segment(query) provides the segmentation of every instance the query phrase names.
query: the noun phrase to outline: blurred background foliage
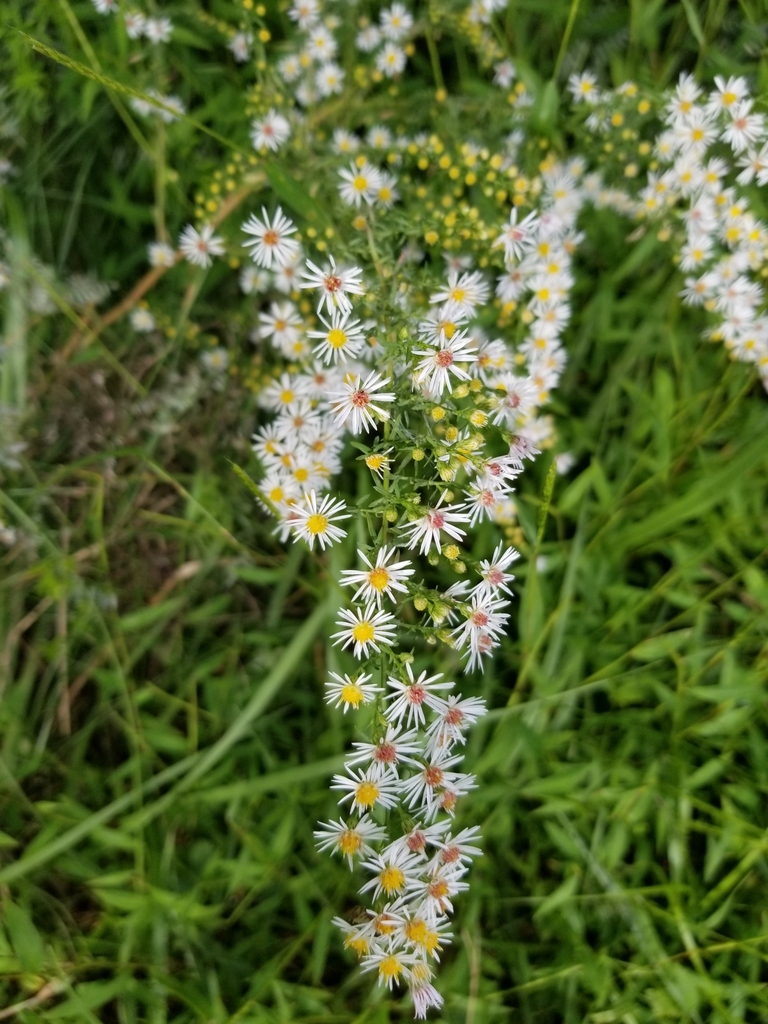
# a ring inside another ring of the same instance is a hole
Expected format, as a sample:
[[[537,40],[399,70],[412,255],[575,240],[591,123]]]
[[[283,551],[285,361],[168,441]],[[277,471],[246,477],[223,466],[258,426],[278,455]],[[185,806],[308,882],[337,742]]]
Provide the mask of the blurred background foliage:
[[[164,294],[174,331],[161,355],[119,323],[73,354],[65,351],[73,310],[41,320],[4,295],[5,337],[23,357],[3,364],[3,404],[19,417],[27,446],[15,466],[0,468],[0,515],[19,535],[0,557],[0,1019],[139,1022],[384,1022],[410,1013],[359,976],[329,920],[354,909],[356,885],[344,867],[315,853],[310,832],[335,804],[327,788],[354,727],[322,702],[330,617],[339,600],[322,559],[281,549],[232,471],[230,459],[246,464],[254,400],[238,382],[189,390],[177,372],[197,342],[186,333],[189,310],[225,337],[232,273],[223,264],[213,270],[179,315],[172,287]],[[486,848],[460,906],[440,983],[449,1022],[761,1022],[767,1020],[768,762],[768,402],[748,368],[700,340],[703,318],[679,303],[680,278],[662,242],[632,246],[626,226],[605,212],[586,219],[567,374],[553,404],[562,444],[578,456],[573,471],[557,481],[543,539],[535,540],[547,457],[521,479],[517,616],[503,655],[477,686],[493,709],[471,736],[468,763],[482,784],[464,808],[462,824],[481,824]],[[164,66],[131,65],[121,23],[101,18],[86,0],[4,0],[0,59],[2,136],[18,173],[0,193],[4,225],[19,261],[32,251],[60,277],[93,270],[121,296],[144,270],[146,246],[158,229],[156,147],[165,146],[162,221],[173,234],[194,215],[195,193],[231,158],[219,142],[184,121],[172,133],[136,120],[125,97],[34,52],[23,32],[116,81],[145,88],[162,78],[186,103],[191,116],[247,151],[247,69],[234,64],[214,20],[240,21],[235,0],[164,3],[178,30]],[[629,77],[662,89],[684,71],[749,74],[763,110],[768,92],[768,11],[756,0],[511,1],[499,24],[511,57],[539,84],[588,67],[614,85]],[[474,57],[445,31],[436,38],[449,94],[480,88]],[[277,47],[287,31],[284,8],[270,2],[265,16]],[[429,76],[429,56],[419,40],[413,65]],[[435,3],[441,24],[460,5]]]

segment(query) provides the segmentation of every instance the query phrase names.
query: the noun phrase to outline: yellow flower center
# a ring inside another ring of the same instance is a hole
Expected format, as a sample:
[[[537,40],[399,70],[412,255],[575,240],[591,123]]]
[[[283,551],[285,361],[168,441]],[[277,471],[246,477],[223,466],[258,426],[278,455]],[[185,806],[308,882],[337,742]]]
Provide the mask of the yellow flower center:
[[[427,935],[427,926],[425,921],[417,918],[408,922],[405,927],[405,933],[408,939],[416,944],[423,945]]]
[[[362,701],[364,695],[362,690],[358,684],[354,683],[348,683],[341,689],[340,696],[342,701],[357,708]]]
[[[320,513],[314,513],[308,517],[306,527],[307,525],[307,531],[314,536],[325,533],[328,526],[328,518]]]
[[[381,872],[379,879],[381,886],[387,895],[390,895],[401,891],[405,884],[405,876],[401,869],[393,866],[389,866]]]
[[[350,936],[345,943],[346,948],[352,948],[358,956],[363,956],[368,952],[369,946],[368,940],[363,937]]]
[[[386,460],[384,456],[374,454],[367,457],[365,461],[369,469],[376,470],[380,469],[384,464]]]
[[[339,349],[343,348],[347,341],[347,336],[345,332],[339,328],[335,328],[330,330],[327,337],[327,341],[331,348],[335,349]]]
[[[724,106],[731,106],[737,99],[737,95],[732,92],[725,92],[722,97],[722,101]]]
[[[347,829],[346,831],[340,834],[338,841],[338,845],[341,852],[345,856],[357,853],[362,846],[362,839],[358,833],[351,829]]]
[[[423,943],[426,949],[430,954],[434,954],[435,950],[440,947],[439,934],[434,931],[428,931],[425,936]]]
[[[374,782],[366,781],[359,785],[356,792],[355,801],[360,807],[371,807],[377,801],[379,794],[379,788]]]
[[[308,479],[309,475],[309,471],[304,467],[300,467],[295,470],[294,475],[295,479],[299,482],[304,482]]]
[[[451,290],[450,295],[451,299],[457,302],[464,302],[466,295],[466,290],[458,287]]]
[[[702,141],[704,137],[704,131],[700,128],[694,128],[692,132],[692,137],[693,141],[698,142]]]
[[[369,621],[363,621],[356,624],[352,631],[352,636],[355,641],[362,644],[373,641],[375,634],[374,626]]]
[[[270,500],[275,503],[282,501],[284,498],[284,491],[282,487],[278,485],[271,489],[268,496]]]
[[[403,966],[395,955],[390,955],[381,960],[379,967],[379,976],[387,980],[397,979],[403,970]]]
[[[366,190],[368,186],[367,178],[361,175],[357,175],[353,180],[352,185],[355,190],[359,192],[362,192]]]
[[[284,404],[289,404],[294,401],[294,394],[291,390],[287,389],[281,392],[280,399]]]
[[[382,592],[386,587],[390,579],[390,573],[383,567],[377,567],[368,573],[368,584],[377,591]]]

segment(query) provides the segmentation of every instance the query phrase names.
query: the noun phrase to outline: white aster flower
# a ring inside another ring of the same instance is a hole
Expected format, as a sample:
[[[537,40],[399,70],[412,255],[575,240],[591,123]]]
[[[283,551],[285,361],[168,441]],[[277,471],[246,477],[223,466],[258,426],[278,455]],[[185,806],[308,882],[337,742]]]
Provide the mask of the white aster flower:
[[[396,548],[383,546],[377,553],[375,563],[371,562],[362,550],[358,550],[358,554],[368,567],[366,570],[344,570],[341,574],[341,584],[345,586],[359,586],[353,597],[355,601],[362,597],[365,601],[376,601],[380,608],[384,594],[395,601],[395,592],[407,593],[406,580],[415,572],[410,561],[392,562],[388,561],[396,554]]]
[[[144,27],[144,36],[153,44],[169,42],[173,30],[173,26],[170,18],[166,17],[151,17],[146,19]]]
[[[143,13],[134,10],[126,12],[123,19],[127,35],[131,39],[136,39],[141,37],[144,33],[146,21],[146,17]]]
[[[277,151],[283,143],[287,141],[291,133],[290,122],[281,114],[272,107],[263,118],[254,120],[251,127],[251,140],[255,150],[268,150]]]
[[[433,542],[438,552],[442,552],[441,541],[443,532],[456,541],[460,541],[464,538],[466,531],[456,524],[469,522],[469,515],[461,505],[442,505],[446,494],[443,493],[434,508],[428,509],[423,516],[403,527],[404,534],[408,534],[408,547],[413,548],[420,544],[420,554],[427,555]]]
[[[403,718],[407,717],[407,727],[410,728],[413,723],[424,725],[424,706],[436,711],[439,707],[439,692],[452,689],[454,685],[453,681],[437,682],[443,678],[442,672],[428,677],[426,669],[415,679],[411,663],[406,663],[408,679],[405,683],[395,677],[388,677],[387,684],[394,692],[385,699],[390,702],[385,712],[385,716],[388,722],[398,725],[402,723]]]
[[[227,45],[237,63],[243,63],[249,59],[253,39],[252,34],[248,32],[239,32],[235,34]]]
[[[319,313],[319,318],[324,326],[325,330],[307,332],[310,338],[320,339],[320,343],[314,346],[313,351],[317,357],[321,357],[326,364],[342,362],[346,362],[349,357],[357,356],[363,343],[363,331],[359,320],[350,320],[350,312],[333,309],[330,323]]]
[[[297,505],[294,509],[292,528],[296,538],[304,539],[312,550],[316,539],[323,549],[346,536],[346,531],[337,526],[337,522],[350,518],[351,514],[346,512],[346,505],[343,499],[335,499],[330,495],[325,495],[319,504],[314,490],[304,494],[304,505]]]
[[[381,688],[370,683],[371,674],[361,673],[353,679],[348,675],[341,676],[334,672],[329,672],[332,679],[326,682],[326,703],[331,704],[336,708],[343,706],[344,714],[350,708],[357,710],[361,704],[366,704],[375,699],[376,695],[381,692]]]
[[[330,265],[322,269],[308,259],[306,263],[306,269],[299,284],[302,289],[320,289],[320,298],[318,306],[319,314],[325,305],[329,312],[336,306],[342,311],[351,311],[352,304],[348,296],[365,294],[361,282],[362,270],[356,266],[351,268],[337,266],[333,256],[329,256]]]
[[[345,75],[344,70],[336,63],[332,61],[327,61],[321,65],[316,74],[315,79],[315,84],[318,94],[322,97],[328,97],[342,92]]]
[[[366,812],[355,824],[342,820],[319,823],[320,828],[314,832],[315,841],[319,851],[330,850],[332,854],[338,853],[347,858],[351,870],[354,866],[353,859],[356,855],[361,856],[370,856],[374,853],[369,843],[385,839],[387,835],[386,829],[376,824]]]
[[[473,339],[468,337],[464,331],[458,331],[448,338],[445,332],[441,332],[437,347],[424,350],[414,350],[414,355],[422,357],[414,369],[414,383],[424,388],[431,395],[440,395],[446,389],[452,393],[452,376],[464,381],[469,380],[471,376],[459,363],[469,364],[477,360]]]
[[[299,243],[289,237],[296,232],[296,227],[290,219],[285,216],[281,208],[277,208],[271,221],[266,209],[262,207],[263,222],[253,215],[241,225],[244,232],[253,237],[244,243],[245,247],[250,250],[250,256],[257,265],[268,268],[284,266],[292,261],[299,249]]]
[[[346,792],[340,799],[339,804],[351,799],[351,810],[367,812],[377,805],[388,810],[398,803],[399,779],[391,772],[381,773],[375,768],[371,767],[365,771],[350,769],[347,776],[334,775],[330,788]]]
[[[381,645],[391,646],[395,642],[396,622],[391,613],[377,609],[375,602],[370,602],[365,608],[345,609],[340,610],[336,625],[342,628],[331,636],[336,645],[341,644],[343,649],[353,644],[353,655],[358,658],[369,656],[369,647],[379,654]]]
[[[214,235],[214,228],[207,224],[201,226],[200,232],[191,225],[185,227],[179,239],[179,249],[188,262],[200,267],[206,268],[212,265],[211,256],[220,256],[224,254],[225,250],[223,239]]]
[[[344,382],[343,391],[330,393],[330,402],[337,424],[345,424],[351,416],[350,431],[355,434],[375,428],[377,424],[376,417],[382,420],[388,419],[390,413],[375,403],[395,401],[395,394],[380,391],[390,383],[389,378],[384,378],[374,370],[363,381],[359,375]]]
[[[380,172],[363,158],[358,158],[362,161],[359,165],[353,162],[348,169],[341,169],[339,173],[342,179],[342,183],[338,188],[342,199],[349,204],[359,208],[362,202],[372,205],[376,197]]]
[[[129,318],[131,325],[136,332],[143,333],[150,332],[155,329],[156,323],[154,317],[148,309],[140,307],[136,307],[131,313]]]
[[[149,262],[152,267],[159,267],[170,268],[176,263],[176,253],[172,246],[163,242],[154,242],[149,244],[148,249]]]

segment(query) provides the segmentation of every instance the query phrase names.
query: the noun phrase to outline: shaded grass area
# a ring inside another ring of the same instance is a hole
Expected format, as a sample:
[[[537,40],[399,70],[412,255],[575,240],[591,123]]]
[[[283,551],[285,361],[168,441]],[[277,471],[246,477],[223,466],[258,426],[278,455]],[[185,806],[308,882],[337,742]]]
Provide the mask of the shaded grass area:
[[[357,884],[344,866],[315,854],[311,831],[335,807],[327,785],[353,735],[352,722],[322,704],[323,673],[346,663],[326,638],[337,603],[336,563],[279,547],[228,461],[246,464],[253,405],[236,383],[184,395],[171,371],[153,380],[154,353],[116,329],[108,336],[110,363],[96,346],[65,363],[55,357],[63,342],[9,306],[5,333],[25,342],[30,364],[15,366],[30,411],[23,467],[2,478],[2,518],[19,529],[19,541],[0,556],[0,1006],[25,1021],[280,1022],[388,1021],[409,1014],[357,974],[330,923],[334,914],[354,914]],[[704,321],[679,303],[680,280],[662,243],[627,244],[628,227],[602,214],[589,220],[569,343],[570,365],[554,405],[561,437],[578,459],[569,476],[557,479],[541,542],[536,533],[547,458],[520,480],[516,623],[492,672],[471,682],[494,709],[470,738],[468,764],[482,784],[463,809],[461,824],[481,824],[485,843],[443,960],[444,1020],[549,1022],[764,1021],[768,1012],[765,921],[768,637],[768,402],[746,366],[729,363],[721,346],[699,340]],[[580,52],[634,71],[650,52],[659,80],[700,57],[709,73],[726,60],[707,48],[724,25],[733,40],[754,31],[733,4],[701,5],[702,45],[691,34],[690,5],[584,6],[567,58],[576,63]],[[99,182],[97,160],[62,208],[72,228],[50,230],[56,245],[78,246],[82,225],[98,252],[101,220],[88,214],[86,179],[99,197],[126,184]],[[516,41],[533,65],[555,61],[569,10],[562,3],[544,25],[521,3]],[[137,212],[131,242],[109,272],[130,283],[142,220]],[[37,240],[46,209],[42,197],[27,225]],[[480,535],[476,551],[486,553],[493,539]]]

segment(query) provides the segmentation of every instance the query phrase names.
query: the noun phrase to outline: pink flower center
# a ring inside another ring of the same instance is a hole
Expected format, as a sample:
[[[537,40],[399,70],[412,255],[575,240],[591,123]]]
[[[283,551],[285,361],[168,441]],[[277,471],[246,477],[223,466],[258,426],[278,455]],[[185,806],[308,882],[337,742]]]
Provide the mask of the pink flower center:
[[[483,628],[488,625],[489,618],[487,614],[480,610],[475,610],[470,617],[471,624],[476,627]]]
[[[451,707],[446,713],[444,717],[445,724],[456,726],[461,724],[465,717],[463,712],[458,707]]]
[[[504,573],[499,569],[494,567],[488,571],[485,578],[491,585],[496,586],[500,585],[504,579]]]
[[[449,350],[441,350],[436,354],[435,361],[439,367],[444,368],[450,367],[454,361],[453,353]]]
[[[335,293],[342,288],[342,282],[338,276],[330,275],[325,278],[324,285],[326,290],[331,293]]]
[[[430,528],[439,530],[444,528],[445,522],[445,516],[441,512],[433,511],[428,514],[428,517]]]
[[[477,644],[478,650],[483,653],[487,653],[492,649],[493,643],[492,638],[487,635],[481,635],[478,639]]]
[[[442,769],[433,765],[426,768],[424,772],[424,778],[427,785],[433,788],[441,784],[443,777],[443,773]]]
[[[496,503],[496,499],[493,491],[487,489],[481,492],[480,500],[482,505],[487,508],[492,507]]]
[[[454,863],[460,858],[460,851],[457,845],[452,845],[444,848],[441,852],[440,858],[444,864]]]
[[[370,398],[367,392],[363,390],[358,390],[352,394],[351,399],[353,406],[360,408],[366,407],[370,402]]]
[[[420,831],[415,831],[406,838],[406,845],[411,852],[420,852],[426,847],[426,835]]]
[[[423,702],[426,696],[426,692],[424,688],[418,685],[412,685],[408,691],[408,699],[412,705],[420,706]]]
[[[389,764],[397,762],[397,752],[395,746],[390,743],[380,743],[374,753],[374,758],[381,763]]]

